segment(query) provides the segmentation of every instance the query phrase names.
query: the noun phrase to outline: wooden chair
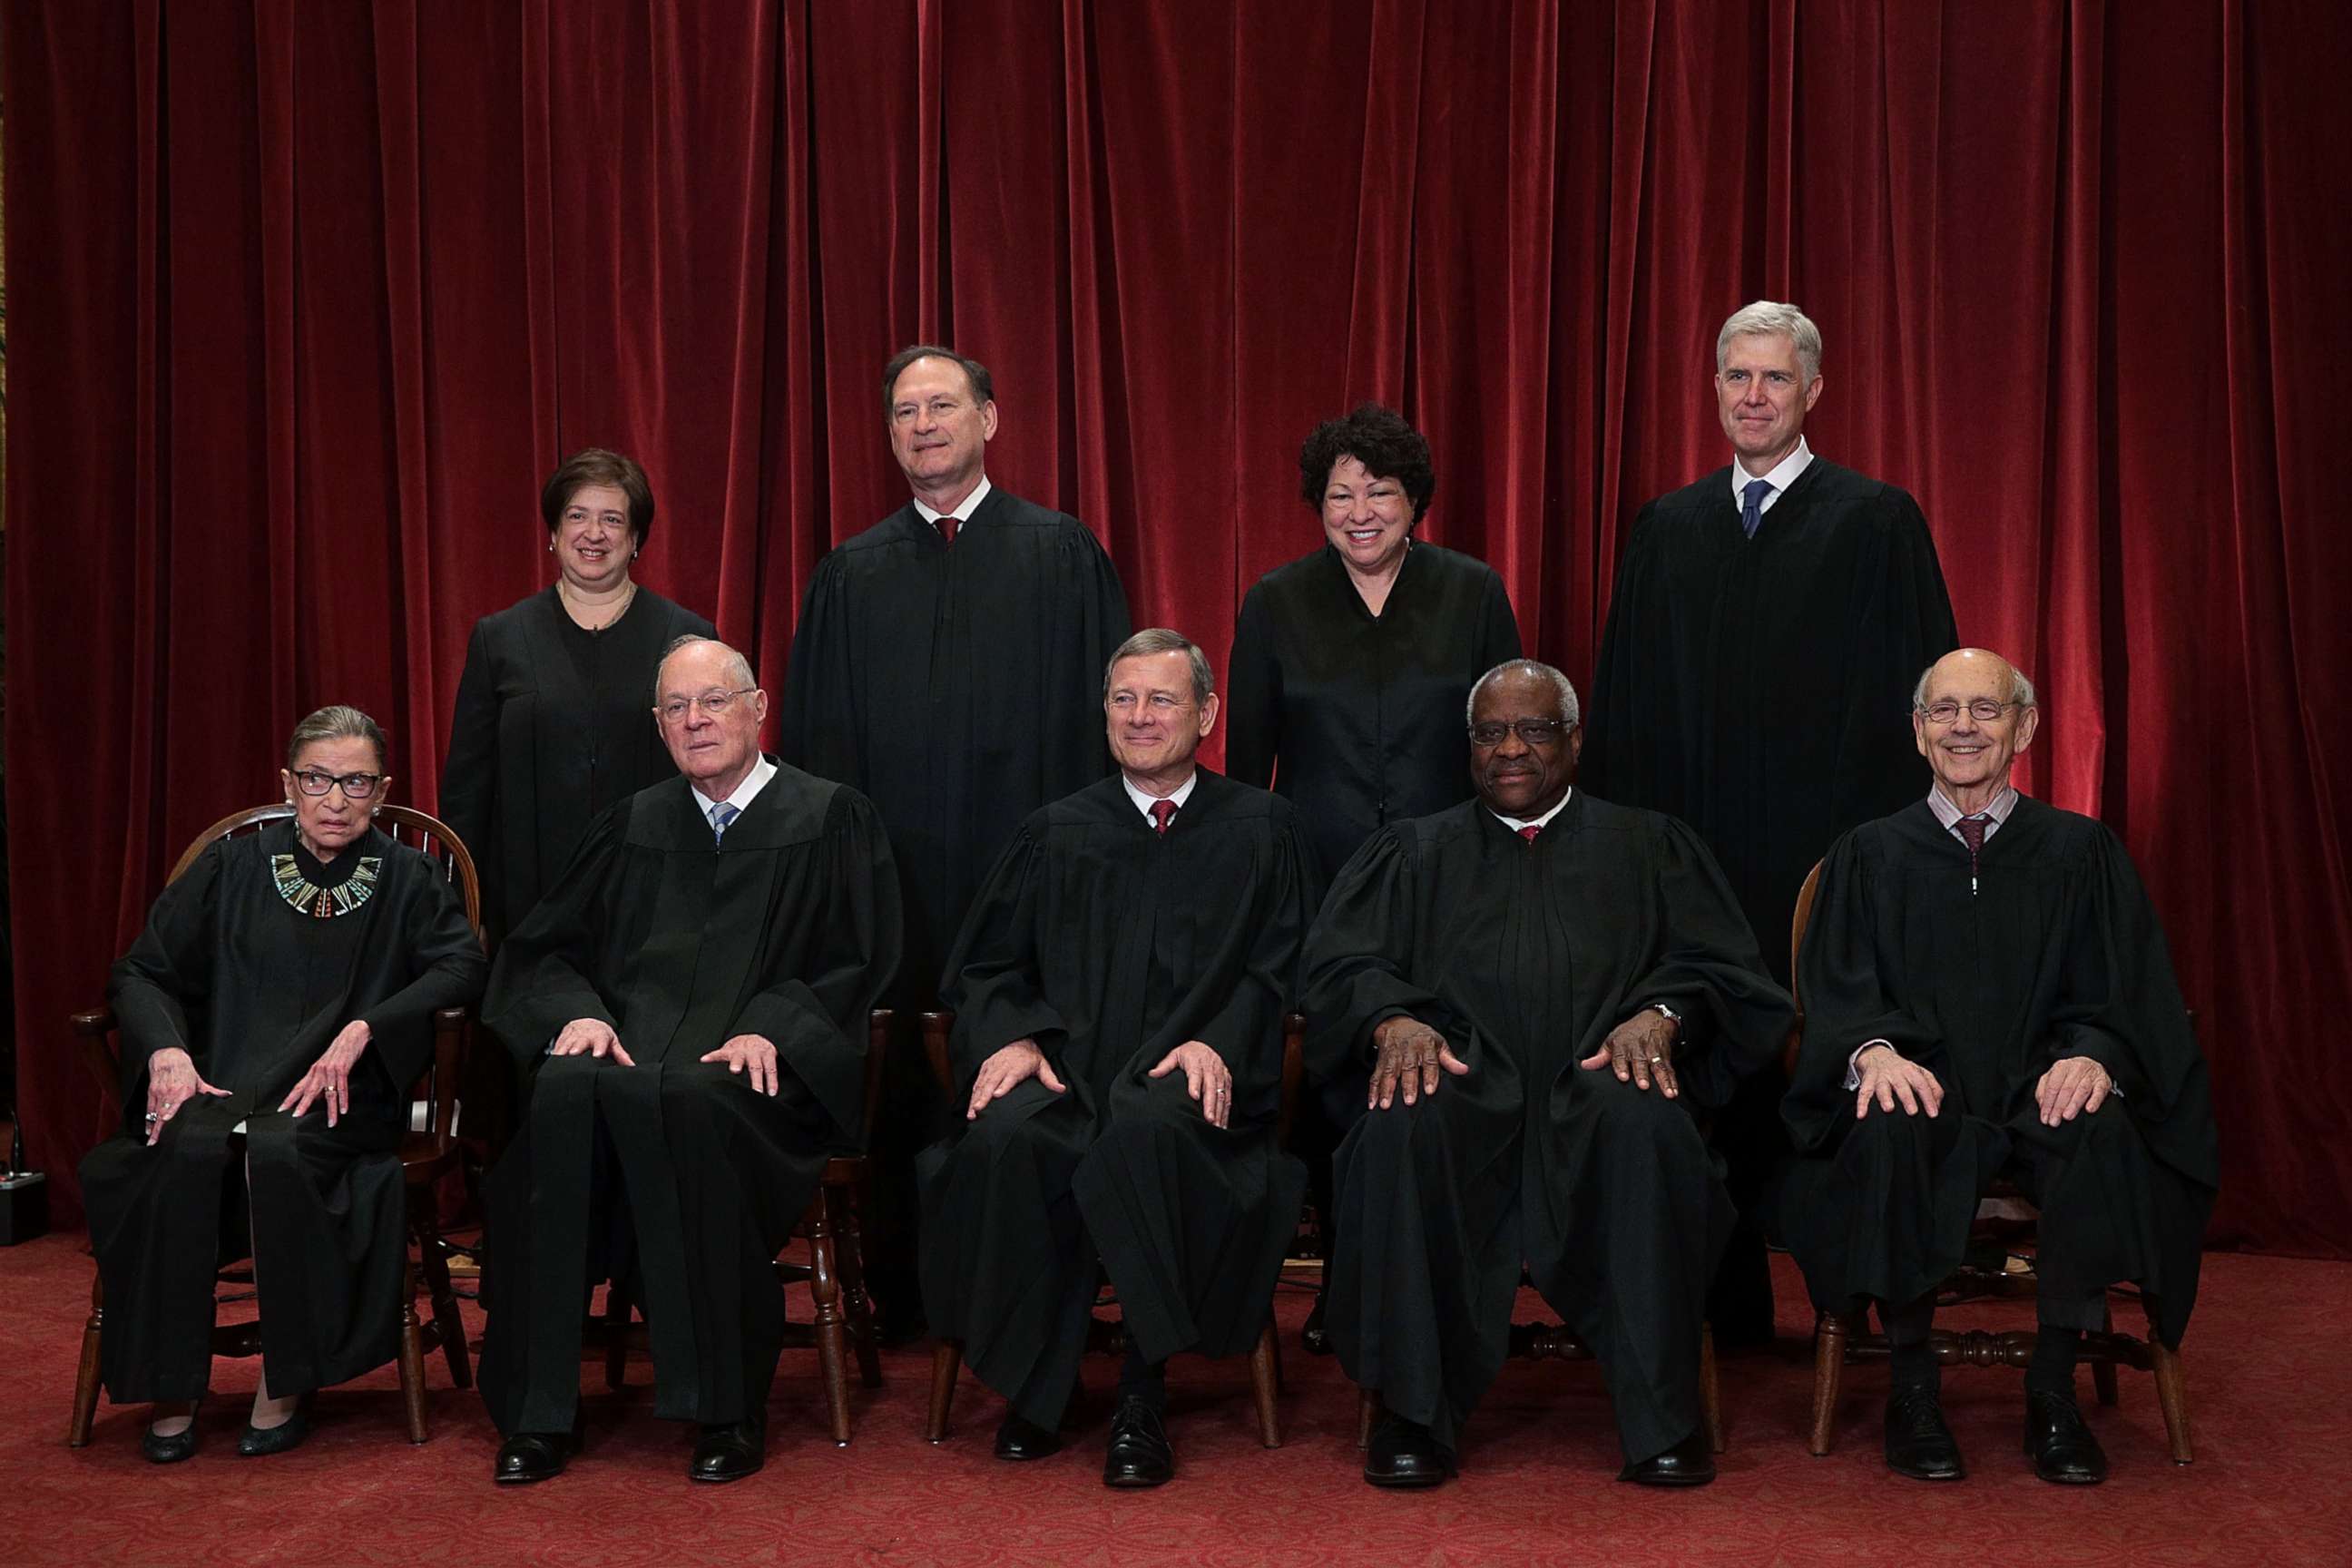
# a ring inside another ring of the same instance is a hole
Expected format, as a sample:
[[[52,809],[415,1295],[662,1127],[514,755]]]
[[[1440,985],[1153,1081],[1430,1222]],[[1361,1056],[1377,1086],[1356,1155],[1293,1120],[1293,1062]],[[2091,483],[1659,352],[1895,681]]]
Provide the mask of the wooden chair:
[[[414,1445],[426,1442],[424,1356],[433,1347],[442,1350],[456,1386],[471,1387],[472,1378],[464,1331],[440,1234],[436,1186],[458,1164],[457,1144],[452,1134],[470,1027],[469,1010],[452,1008],[436,1011],[432,1060],[411,1091],[411,1102],[425,1107],[425,1124],[405,1134],[400,1151],[405,1187],[405,1225],[418,1250],[404,1270],[398,1365],[409,1439]],[[478,882],[472,857],[463,843],[439,820],[415,808],[386,804],[378,812],[375,824],[392,837],[438,858],[460,896],[468,922],[480,934]],[[105,1007],[73,1015],[69,1022],[82,1062],[98,1083],[111,1118],[120,1121],[120,1056],[112,1011]],[[68,1444],[79,1448],[89,1440],[98,1396],[104,1315],[102,1280],[95,1279],[78,1368]],[[294,807],[279,802],[236,813],[210,826],[192,842],[166,879],[175,882],[213,842],[294,816]],[[215,1325],[212,1348],[215,1356],[251,1357],[262,1352],[258,1319],[237,1325]],[[241,1289],[215,1299],[223,1303],[252,1299],[251,1268],[237,1264],[221,1271],[221,1282]],[[432,1320],[420,1322],[415,1301],[420,1268],[430,1292]]]
[[[787,1323],[785,1349],[816,1349],[825,1389],[831,1435],[836,1446],[847,1447],[852,1435],[847,1373],[848,1357],[854,1349],[863,1386],[878,1387],[882,1382],[872,1307],[865,1287],[859,1214],[870,1188],[870,1168],[865,1153],[839,1153],[829,1158],[818,1188],[795,1228],[809,1243],[809,1263],[775,1262],[781,1284],[805,1279],[811,1286],[814,1317],[812,1324]],[[604,1320],[591,1346],[604,1351],[607,1388],[625,1387],[627,1357],[649,1350],[644,1323],[631,1321],[635,1302],[617,1280],[608,1289]],[[861,1144],[870,1147],[893,1014],[885,1008],[869,1013]]]
[[[2021,1192],[2005,1180],[1997,1182],[1979,1207],[1965,1262],[1936,1293],[1938,1309],[1975,1300],[2033,1299],[2037,1283],[2032,1266],[2035,1211]],[[2118,1402],[2117,1365],[2153,1373],[2172,1459],[2182,1466],[2193,1461],[2183,1373],[2178,1352],[2150,1334],[2147,1340],[2114,1330],[2110,1305],[2105,1330],[2086,1334],[2081,1359],[2091,1366],[2097,1403],[2111,1407]],[[1810,1452],[1825,1457],[1832,1447],[1843,1368],[1850,1363],[1887,1360],[1891,1347],[1885,1333],[1869,1331],[1867,1310],[1848,1313],[1817,1312]],[[1933,1328],[1928,1340],[1938,1364],[2024,1368],[2030,1363],[2036,1341],[2034,1331],[1955,1330]],[[1797,1020],[1785,1050],[1784,1066],[1793,1082],[1804,1021],[1801,999],[1796,993],[1797,964],[1816,898],[1822,868],[1817,862],[1802,886],[1793,916],[1790,942],[1791,994],[1798,999]]]
[[[1270,1449],[1281,1447],[1277,1403],[1282,1379],[1279,1347],[1272,1309],[1249,1357],[1261,1444]],[[936,1343],[925,1436],[933,1445],[944,1441],[961,1360],[961,1342],[944,1339]],[[1278,1141],[1286,1147],[1303,1072],[1305,1019],[1293,1012],[1284,1018],[1284,1047],[1278,1119]],[[925,1048],[934,1076],[951,1100],[955,1090],[948,1049],[954,1014],[936,1011],[920,1015]],[[1108,1320],[1096,1315],[1089,1320],[1087,1351],[1122,1356],[1129,1347],[1123,1320]],[[1103,1304],[1098,1282],[1097,1306]]]

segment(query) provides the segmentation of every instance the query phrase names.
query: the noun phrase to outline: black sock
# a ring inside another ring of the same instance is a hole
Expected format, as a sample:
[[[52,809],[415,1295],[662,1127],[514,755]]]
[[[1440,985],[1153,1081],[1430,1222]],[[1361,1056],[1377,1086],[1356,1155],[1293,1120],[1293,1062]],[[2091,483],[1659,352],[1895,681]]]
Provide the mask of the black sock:
[[[1935,1303],[1931,1294],[1902,1306],[1881,1303],[1880,1318],[1889,1338],[1891,1386],[1895,1391],[1909,1387],[1924,1387],[1934,1392],[1940,1386],[1940,1368],[1928,1340]]]
[[[2024,1378],[2028,1393],[2051,1393],[2073,1399],[2075,1388],[2074,1371],[2083,1338],[2082,1331],[2045,1322],[2037,1325],[2036,1343]]]
[[[1117,1396],[1121,1399],[1131,1397],[1141,1399],[1156,1410],[1165,1413],[1164,1362],[1156,1363],[1146,1361],[1139,1346],[1130,1340],[1124,1360],[1117,1389]]]

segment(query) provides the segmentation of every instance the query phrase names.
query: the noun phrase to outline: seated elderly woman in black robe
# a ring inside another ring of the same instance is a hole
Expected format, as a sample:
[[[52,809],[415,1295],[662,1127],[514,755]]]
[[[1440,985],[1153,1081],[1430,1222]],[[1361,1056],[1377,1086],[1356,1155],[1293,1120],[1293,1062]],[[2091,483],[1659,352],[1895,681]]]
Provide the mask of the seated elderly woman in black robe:
[[[302,1441],[308,1393],[364,1373],[396,1356],[405,1246],[398,1144],[408,1122],[408,1089],[427,1060],[433,1013],[478,996],[488,967],[458,899],[431,858],[391,841],[372,825],[389,782],[383,732],[364,712],[341,706],[320,709],[296,726],[280,778],[295,818],[214,844],[157,899],[145,931],[113,969],[108,994],[120,1026],[125,1131],[91,1151],[80,1171],[107,1310],[100,1373],[114,1402],[154,1402],[142,1447],[158,1464],[186,1458],[195,1450],[194,1408],[208,1384],[216,1268],[250,1255],[261,1311],[262,1373],[239,1453],[280,1453]]]

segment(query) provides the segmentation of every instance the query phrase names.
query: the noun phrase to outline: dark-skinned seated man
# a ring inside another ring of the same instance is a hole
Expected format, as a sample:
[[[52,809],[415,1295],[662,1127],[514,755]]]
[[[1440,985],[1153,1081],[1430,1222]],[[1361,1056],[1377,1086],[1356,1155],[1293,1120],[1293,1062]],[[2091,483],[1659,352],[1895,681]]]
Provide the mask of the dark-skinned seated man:
[[[1723,1104],[1739,1079],[1772,1058],[1790,1024],[1790,997],[1767,976],[1743,914],[1703,843],[1676,819],[1595,800],[1572,787],[1581,738],[1574,689],[1550,666],[1515,660],[1487,672],[1472,690],[1467,717],[1475,801],[1380,828],[1340,872],[1309,935],[1302,967],[1310,1071],[1325,1081],[1371,1067],[1369,1107],[1336,1155],[1337,1222],[1326,1322],[1345,1370],[1383,1405],[1364,1464],[1365,1479],[1381,1487],[1433,1486],[1453,1472],[1461,1426],[1501,1367],[1523,1264],[1545,1299],[1594,1351],[1612,1393],[1628,1481],[1698,1485],[1714,1477],[1698,1390],[1704,1300],[1734,1215],[1692,1110]]]
[[[1165,1421],[1164,1362],[1175,1352],[1242,1354],[1258,1337],[1301,1205],[1305,1167],[1277,1146],[1284,1013],[1307,917],[1312,862],[1287,800],[1196,767],[1193,753],[1215,724],[1218,706],[1205,657],[1179,633],[1153,628],[1122,643],[1106,670],[1103,699],[1109,744],[1120,773],[1032,814],[998,860],[963,926],[940,994],[957,1014],[952,1045],[961,1126],[923,1156],[921,1280],[929,1323],[1009,1405],[994,1445],[998,1458],[1023,1461],[1050,1456],[1078,1378],[1099,1262],[1118,1296],[1129,1348],[1118,1384],[1103,1478],[1111,1487],[1156,1487],[1174,1474]]]
[[[2104,1327],[2107,1286],[2124,1279],[2141,1285],[2157,1337],[2177,1348],[2195,1300],[2203,1229],[2218,1184],[2215,1135],[2206,1070],[2173,975],[2160,926],[2126,851],[2100,822],[2020,795],[2010,775],[2039,726],[2032,683],[1997,654],[1967,647],[1936,661],[1916,687],[1911,728],[1936,781],[1922,802],[1846,833],[1827,854],[1797,973],[1807,1028],[1783,1115],[1804,1157],[1788,1175],[1780,1218],[1817,1306],[1843,1312],[1876,1300],[1892,1346],[1885,1450],[1890,1468],[1918,1479],[1959,1479],[1964,1460],[1939,1407],[1938,1370],[1928,1339],[1937,1288],[1961,1264],[1978,1203],[1996,1176],[2011,1177],[2039,1207],[2037,1336],[2025,1380],[2024,1449],[2042,1480],[2086,1485],[2105,1479],[2107,1459],[2075,1403],[2075,1368],[2084,1332]]]
[[[656,1414],[699,1428],[687,1473],[697,1482],[731,1482],[762,1466],[767,1403],[786,1320],[773,1260],[814,1192],[830,1152],[854,1146],[861,1126],[867,1013],[899,955],[898,883],[882,822],[858,792],[763,758],[757,742],[768,703],[743,656],[720,642],[680,637],[659,665],[650,712],[680,774],[624,800],[595,818],[558,880],[500,948],[482,1016],[517,1058],[527,1088],[520,1125],[485,1188],[490,1255],[480,1392],[503,1437],[493,1477],[506,1484],[542,1481],[563,1469],[575,1438],[583,1319],[593,1284],[612,1279],[642,1306],[653,1353]]]

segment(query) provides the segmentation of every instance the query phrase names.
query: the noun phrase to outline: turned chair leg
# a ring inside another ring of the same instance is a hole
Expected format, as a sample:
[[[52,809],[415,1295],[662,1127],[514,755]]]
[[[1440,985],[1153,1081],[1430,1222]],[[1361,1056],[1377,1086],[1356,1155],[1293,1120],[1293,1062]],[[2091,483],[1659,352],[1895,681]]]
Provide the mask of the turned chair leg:
[[[824,1207],[835,1237],[835,1258],[842,1289],[844,1311],[864,1387],[880,1387],[882,1381],[872,1306],[866,1289],[863,1268],[862,1237],[856,1194],[846,1188],[827,1185],[822,1192]]]
[[[1703,1323],[1701,1345],[1701,1394],[1704,1422],[1711,1452],[1721,1455],[1727,1449],[1723,1418],[1716,1353],[1710,1323]]]
[[[415,1308],[416,1273],[415,1265],[404,1263],[398,1364],[409,1439],[413,1445],[423,1445],[427,1439],[425,1373],[421,1330]]]
[[[94,1276],[91,1292],[91,1306],[82,1336],[68,1434],[68,1445],[74,1447],[87,1447],[90,1437],[100,1384],[101,1360],[100,1355],[103,1324],[103,1300],[102,1281]]]
[[[626,1384],[627,1339],[632,1310],[630,1300],[622,1280],[614,1279],[608,1284],[604,1322],[606,1342],[604,1375],[608,1391],[618,1391]]]
[[[2092,1361],[2092,1374],[2097,1403],[2103,1406],[2115,1406],[2118,1401],[2117,1374],[2109,1342],[2103,1339],[2100,1354]],[[2113,1331],[2112,1304],[2104,1309],[2103,1336],[2111,1336]]]
[[[472,1377],[461,1314],[437,1227],[428,1218],[416,1228],[419,1258],[443,1353],[456,1388],[471,1388]]]
[[[1360,1393],[1357,1446],[1360,1450],[1368,1450],[1370,1437],[1381,1408],[1380,1396],[1376,1390],[1363,1389]]]
[[[2183,1370],[2178,1352],[2157,1338],[2151,1329],[2148,1343],[2151,1363],[2172,1459],[2178,1466],[2192,1463],[2193,1456]]]
[[[1276,1400],[1279,1382],[1276,1329],[1270,1310],[1251,1357],[1251,1368],[1262,1446],[1270,1450],[1281,1447]]]
[[[841,1304],[841,1289],[832,1226],[827,1218],[830,1204],[820,1203],[811,1216],[808,1231],[811,1262],[811,1289],[814,1312],[814,1332],[825,1390],[833,1439],[837,1447],[846,1447],[851,1439],[847,1369],[849,1355],[847,1329]]]
[[[1824,1457],[1831,1451],[1848,1336],[1848,1322],[1839,1313],[1817,1313],[1811,1421],[1809,1447],[1814,1457]]]
[[[955,1386],[961,1365],[961,1345],[958,1342],[942,1339],[935,1345],[931,1383],[925,1430],[926,1440],[936,1445],[945,1439]]]

